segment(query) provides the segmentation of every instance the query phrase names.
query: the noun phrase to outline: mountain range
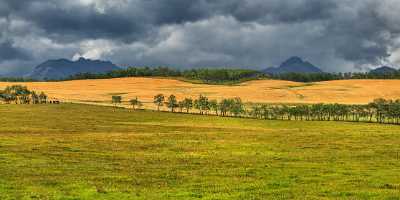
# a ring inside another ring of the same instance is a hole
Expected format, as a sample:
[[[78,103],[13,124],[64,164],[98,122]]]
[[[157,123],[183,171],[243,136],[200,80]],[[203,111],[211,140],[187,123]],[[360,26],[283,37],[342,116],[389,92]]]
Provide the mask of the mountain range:
[[[31,74],[28,75],[28,77],[33,79],[40,80],[50,79],[52,80],[59,79],[63,79],[75,74],[84,73],[103,73],[111,71],[120,69],[119,67],[112,63],[108,61],[92,60],[90,59],[80,58],[76,61],[73,61],[65,59],[49,60],[35,67]]]
[[[69,76],[81,73],[92,73],[97,74],[122,69],[109,61],[94,60],[82,58],[77,59],[79,60],[73,61],[67,59],[63,59],[49,60],[35,67],[31,73],[25,77],[32,79],[39,80],[55,80],[68,78]],[[300,73],[323,73],[323,71],[309,62],[304,60],[300,57],[294,56],[283,62],[280,66],[268,68],[261,71],[266,74]],[[388,66],[384,66],[371,70],[370,73],[377,74],[388,74],[396,72],[400,72],[396,69]]]

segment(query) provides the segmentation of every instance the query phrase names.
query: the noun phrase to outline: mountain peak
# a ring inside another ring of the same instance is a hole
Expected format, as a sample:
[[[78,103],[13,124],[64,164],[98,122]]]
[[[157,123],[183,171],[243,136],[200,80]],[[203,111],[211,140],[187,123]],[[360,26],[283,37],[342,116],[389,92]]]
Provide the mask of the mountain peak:
[[[84,61],[89,60],[91,59],[87,59],[83,57],[81,57],[76,61]]]
[[[394,68],[386,66],[382,66],[382,67],[377,68],[370,71],[370,73],[379,74],[389,74],[397,72],[398,71]]]
[[[322,73],[323,71],[309,62],[305,61],[301,58],[296,56],[293,56],[287,60],[282,63],[279,67],[275,68],[270,68],[263,70],[264,73],[271,74],[293,73]]]
[[[302,63],[304,62],[303,59],[299,58],[301,57],[294,56],[290,58],[289,59],[282,63],[282,65],[289,64]]]
[[[103,73],[119,69],[121,69],[109,61],[94,60],[86,59],[82,57],[77,60],[78,61],[73,61],[66,59],[49,60],[41,64],[34,68],[33,72],[31,73],[29,77],[35,79],[41,80],[46,79],[61,79],[69,77],[69,76],[81,73]]]

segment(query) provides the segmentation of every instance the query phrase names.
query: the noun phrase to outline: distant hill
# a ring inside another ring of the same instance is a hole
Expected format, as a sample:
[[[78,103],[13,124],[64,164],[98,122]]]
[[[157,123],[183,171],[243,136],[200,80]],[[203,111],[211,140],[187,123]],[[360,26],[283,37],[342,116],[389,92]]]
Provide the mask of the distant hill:
[[[271,67],[261,71],[268,74],[273,74],[292,73],[323,73],[323,71],[317,67],[310,63],[306,61],[304,61],[299,57],[291,57],[280,65],[279,67],[275,68]]]
[[[72,61],[65,59],[49,60],[37,66],[28,77],[34,79],[42,80],[47,79],[61,79],[69,77],[69,76],[81,73],[103,73],[111,71],[121,69],[109,61],[92,60],[83,58],[81,58],[76,61]]]
[[[398,71],[394,68],[386,66],[381,66],[383,67],[380,67],[370,71],[371,74],[390,74],[395,73]]]

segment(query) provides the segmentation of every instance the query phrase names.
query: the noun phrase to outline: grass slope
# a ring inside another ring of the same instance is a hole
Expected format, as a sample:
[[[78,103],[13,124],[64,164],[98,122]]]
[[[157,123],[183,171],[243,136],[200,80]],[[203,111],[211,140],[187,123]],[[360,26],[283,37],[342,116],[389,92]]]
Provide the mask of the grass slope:
[[[259,120],[225,118],[141,111],[131,112],[127,110],[85,105],[64,104],[62,105],[0,105],[0,120],[2,124],[0,128],[0,199],[214,199],[336,199],[340,198],[353,199],[399,199],[400,193],[400,136],[400,126],[359,123],[263,121]]]

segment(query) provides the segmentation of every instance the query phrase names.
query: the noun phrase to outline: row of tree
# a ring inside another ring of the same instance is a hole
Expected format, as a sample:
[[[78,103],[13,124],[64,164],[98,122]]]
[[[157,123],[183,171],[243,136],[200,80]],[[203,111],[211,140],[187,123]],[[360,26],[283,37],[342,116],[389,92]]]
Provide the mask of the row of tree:
[[[194,110],[194,112],[202,114],[210,114],[222,116],[244,117],[271,120],[296,120],[319,121],[335,121],[374,122],[383,123],[400,124],[400,100],[394,100],[377,99],[366,105],[325,104],[280,105],[258,104],[250,106],[246,106],[240,98],[227,98],[220,101],[210,99],[204,95],[200,95],[197,99],[185,98],[179,101],[175,95],[165,96],[161,94],[154,96],[153,102],[156,106],[158,111],[165,106],[172,112],[183,112],[190,113]],[[129,101],[134,109],[139,108],[144,104],[136,98]],[[113,96],[113,103],[121,103],[121,96]]]
[[[126,69],[117,70],[102,74],[81,73],[68,78],[68,80],[85,79],[102,79],[109,78],[132,77],[179,77],[191,80],[199,80],[208,83],[233,83],[248,80],[262,78],[267,78],[279,80],[286,80],[300,82],[314,82],[336,80],[361,79],[400,79],[400,71],[396,71],[384,73],[366,72],[358,72],[354,73],[350,72],[346,73],[291,73],[265,74],[257,70],[241,69],[218,69],[202,68],[186,70],[181,70],[173,68],[163,67],[152,68],[148,67],[130,67]]]
[[[245,105],[239,97],[233,98],[224,99],[219,102],[216,100],[209,100],[207,96],[201,95],[196,99],[190,98],[185,98],[179,101],[175,95],[165,96],[163,94],[159,94],[153,97],[153,102],[157,108],[157,111],[160,111],[162,107],[166,107],[172,112],[182,112],[191,113],[195,109],[198,113],[203,114],[210,114],[212,113],[216,115],[227,116],[234,116],[239,117],[246,113]],[[128,101],[130,105],[131,105],[133,109],[138,109],[142,107],[143,103],[137,97]],[[122,96],[112,96],[112,103],[116,106],[122,103]]]
[[[272,79],[281,80],[285,80],[299,82],[317,82],[324,81],[339,80],[362,79],[400,79],[400,71],[393,71],[395,72],[381,73],[368,72],[362,73],[361,72],[355,73],[300,73],[289,73],[273,74],[267,75]]]
[[[183,78],[191,80],[199,80],[208,83],[215,83],[238,82],[244,79],[250,79],[262,76],[261,72],[255,70],[239,69],[213,69],[205,68],[199,69],[181,70],[172,68],[164,67],[151,68],[149,67],[130,67],[126,69],[116,70],[106,73],[101,74],[85,73],[77,74],[69,77],[67,80],[88,79],[105,79],[110,78],[133,77],[172,77]]]
[[[189,98],[185,98],[179,102],[175,95],[171,95],[166,98],[163,94],[159,94],[154,97],[154,103],[157,107],[157,111],[161,109],[159,108],[165,105],[171,112],[175,112],[177,109],[182,112],[190,113],[192,109],[196,109],[200,114],[208,114],[213,111],[217,115],[226,116],[230,115],[237,116],[241,116],[245,112],[245,108],[244,104],[240,98],[236,98],[224,99],[219,102],[216,100],[209,100],[207,96],[201,95],[196,99]]]
[[[346,121],[361,122],[359,121],[384,123],[399,124],[400,122],[400,100],[394,100],[377,99],[366,105],[355,105],[333,104],[324,104],[302,105],[259,105],[253,106],[250,112],[248,112],[249,116],[256,118],[265,119],[299,120],[318,121]]]
[[[17,85],[13,85],[11,86],[7,86],[4,90],[0,91],[0,100],[8,104],[12,103],[19,104],[44,104],[48,102],[48,96],[43,92],[38,93],[34,91],[29,90],[26,86]]]

